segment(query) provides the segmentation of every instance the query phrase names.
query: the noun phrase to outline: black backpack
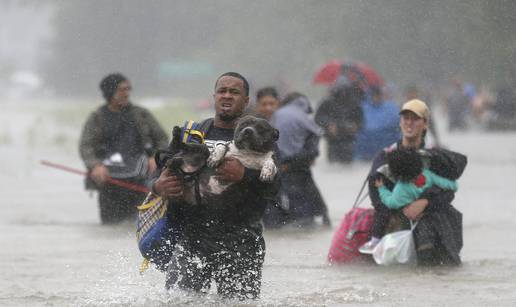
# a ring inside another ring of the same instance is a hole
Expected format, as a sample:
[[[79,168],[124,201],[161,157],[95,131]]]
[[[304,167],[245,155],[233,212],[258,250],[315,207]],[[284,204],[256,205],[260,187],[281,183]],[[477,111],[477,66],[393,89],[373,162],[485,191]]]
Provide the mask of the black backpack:
[[[429,169],[438,175],[452,180],[457,180],[461,176],[464,171],[467,164],[467,156],[460,153],[441,148],[434,148],[426,150],[430,158],[430,162]]]

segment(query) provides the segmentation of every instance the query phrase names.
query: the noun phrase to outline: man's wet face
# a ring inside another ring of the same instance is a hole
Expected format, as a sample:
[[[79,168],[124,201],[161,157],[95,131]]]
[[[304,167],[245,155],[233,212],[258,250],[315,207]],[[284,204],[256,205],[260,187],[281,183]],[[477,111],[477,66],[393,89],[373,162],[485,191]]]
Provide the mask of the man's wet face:
[[[217,81],[214,95],[216,116],[221,120],[226,122],[230,122],[240,117],[248,104],[249,98],[245,92],[243,80],[230,76],[223,76]]]
[[[129,81],[124,81],[119,83],[112,98],[111,97],[110,104],[111,106],[116,109],[120,109],[127,105],[129,102],[129,100],[131,88]]]

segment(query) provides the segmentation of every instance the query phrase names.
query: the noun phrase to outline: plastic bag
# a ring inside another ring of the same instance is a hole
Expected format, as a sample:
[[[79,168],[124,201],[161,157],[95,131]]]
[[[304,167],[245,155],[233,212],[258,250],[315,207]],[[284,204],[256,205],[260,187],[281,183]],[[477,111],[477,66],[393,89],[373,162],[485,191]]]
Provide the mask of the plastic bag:
[[[384,236],[374,249],[373,253],[373,257],[376,263],[380,265],[407,264],[414,263],[416,259],[416,254],[415,245],[413,237],[413,231],[416,225],[412,225],[411,229],[390,233]]]

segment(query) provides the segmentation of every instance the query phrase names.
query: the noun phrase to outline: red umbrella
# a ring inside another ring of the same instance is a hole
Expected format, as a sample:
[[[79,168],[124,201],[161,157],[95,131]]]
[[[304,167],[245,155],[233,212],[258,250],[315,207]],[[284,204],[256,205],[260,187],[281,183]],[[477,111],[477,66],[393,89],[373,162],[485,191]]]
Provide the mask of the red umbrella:
[[[382,78],[373,68],[366,64],[361,62],[349,63],[344,63],[338,60],[333,59],[322,66],[316,73],[314,77],[314,84],[333,85],[337,79],[342,76],[346,77],[349,81],[356,82],[365,90],[371,87],[382,87],[384,83]]]
[[[321,67],[316,73],[314,77],[314,84],[330,85],[334,83],[340,75],[343,63],[340,61],[335,59],[328,62]]]

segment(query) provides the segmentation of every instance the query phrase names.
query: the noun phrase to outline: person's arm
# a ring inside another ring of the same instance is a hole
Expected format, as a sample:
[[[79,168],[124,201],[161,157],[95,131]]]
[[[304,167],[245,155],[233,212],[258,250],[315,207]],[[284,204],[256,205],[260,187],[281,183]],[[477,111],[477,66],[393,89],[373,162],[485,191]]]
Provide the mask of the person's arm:
[[[403,207],[403,212],[405,216],[410,219],[417,219],[424,211],[428,211],[428,212],[441,210],[444,207],[448,206],[453,201],[455,193],[450,190],[444,190],[436,186],[432,186],[423,193],[420,198],[404,208]]]
[[[428,170],[425,170],[425,177],[429,178],[432,185],[436,185],[441,188],[447,190],[451,190],[456,192],[458,189],[458,185],[456,181],[445,178],[438,175]]]
[[[393,189],[394,185],[391,181],[382,174],[377,171],[379,167],[385,164],[385,151],[382,150],[375,158],[373,161],[371,169],[368,176],[368,183],[369,197],[374,208],[378,208],[381,206],[386,206],[382,203],[379,192],[375,185],[375,181],[381,178],[384,183],[388,189]]]
[[[80,137],[79,146],[79,152],[82,159],[88,170],[92,169],[97,165],[101,164],[102,162],[95,154],[96,150],[95,149],[99,147],[98,140],[100,137],[101,130],[101,126],[97,118],[96,113],[92,113],[88,118],[85,124]]]
[[[427,199],[419,199],[406,206],[402,209],[403,214],[409,219],[412,220],[417,220],[423,212],[427,207],[429,203]]]
[[[410,193],[409,188],[411,188],[406,186],[408,185],[398,182],[394,187],[393,191],[388,190],[384,185],[378,188],[379,195],[382,202],[384,204],[391,209],[399,209],[405,206],[410,203],[414,200],[413,193]]]
[[[106,166],[103,165],[99,157],[96,156],[96,150],[100,146],[99,142],[101,131],[101,125],[97,116],[96,113],[92,113],[88,118],[82,131],[79,143],[80,143],[79,148],[80,155],[88,170],[89,176],[98,186],[102,186],[109,178],[109,172]]]
[[[150,112],[145,110],[145,122],[149,125],[150,131],[150,135],[152,142],[152,150],[154,151],[158,149],[163,149],[167,147],[168,141],[168,137],[166,133],[160,125],[156,119]]]
[[[303,148],[299,153],[286,159],[281,162],[282,166],[286,166],[286,171],[290,171],[298,169],[305,169],[309,167],[319,154],[318,146],[320,137],[315,134],[309,134],[305,141]]]

